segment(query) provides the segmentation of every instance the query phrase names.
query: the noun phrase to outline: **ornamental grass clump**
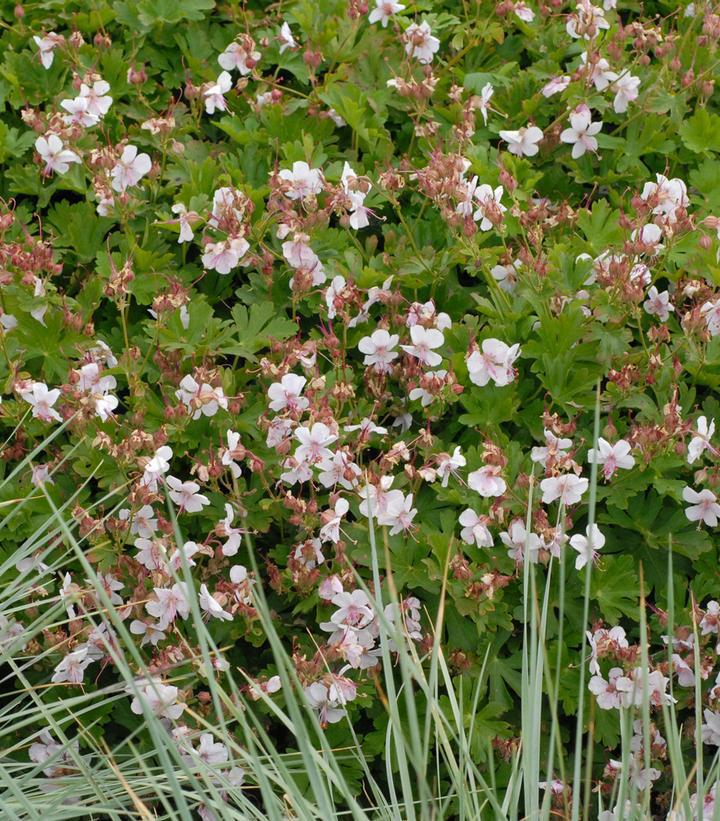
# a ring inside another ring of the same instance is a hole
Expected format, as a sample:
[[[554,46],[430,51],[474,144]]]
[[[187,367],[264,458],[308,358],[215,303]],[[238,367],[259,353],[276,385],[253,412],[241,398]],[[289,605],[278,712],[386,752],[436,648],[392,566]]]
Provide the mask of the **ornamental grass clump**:
[[[669,3],[339,0],[43,1],[0,7],[0,800],[7,818],[326,819],[720,819],[716,797],[720,743],[720,594],[718,590],[720,318],[720,112],[716,96],[720,7],[709,0],[676,6]]]

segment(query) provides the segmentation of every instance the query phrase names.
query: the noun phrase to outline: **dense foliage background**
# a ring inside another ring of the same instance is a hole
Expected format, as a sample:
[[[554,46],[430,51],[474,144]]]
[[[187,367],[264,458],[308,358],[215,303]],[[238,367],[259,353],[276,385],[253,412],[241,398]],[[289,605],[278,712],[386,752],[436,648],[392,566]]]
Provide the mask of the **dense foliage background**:
[[[0,81],[0,350],[3,585],[15,596],[2,628],[2,652],[24,671],[4,667],[8,693],[30,685],[45,706],[121,683],[110,648],[117,639],[100,586],[136,640],[139,657],[154,677],[121,697],[101,701],[84,718],[90,735],[114,745],[135,729],[144,708],[166,720],[176,744],[219,770],[230,766],[227,751],[196,748],[204,717],[212,716],[205,678],[242,670],[244,691],[280,750],[295,749],[295,735],[274,718],[266,697],[285,703],[275,657],[253,599],[260,584],[298,678],[333,747],[348,743],[348,716],[372,768],[384,760],[387,718],[369,531],[373,516],[383,589],[397,591],[400,610],[386,610],[423,658],[438,635],[457,693],[481,680],[476,706],[466,705],[474,762],[506,783],[520,741],[523,637],[527,622],[527,564],[545,592],[547,684],[555,681],[560,747],[572,753],[576,715],[590,732],[591,778],[602,794],[612,794],[623,711],[649,697],[654,721],[675,698],[690,758],[698,706],[707,761],[720,745],[720,712],[716,712],[718,439],[713,438],[720,380],[720,114],[714,92],[720,12],[712,3],[522,3],[330,0],[275,3],[149,0],[44,2],[2,6]],[[652,788],[652,811],[662,816],[671,806],[672,779],[665,741],[659,734],[647,755],[637,735],[635,788]],[[62,777],[46,726],[36,722],[5,737],[13,759],[42,765],[49,780]],[[37,550],[52,507],[67,508],[86,565],[61,531]],[[204,669],[191,612],[203,613],[218,649],[213,674]],[[60,615],[30,636],[28,625],[50,606]],[[562,778],[552,784],[558,812],[571,800]],[[140,732],[133,742],[151,757],[158,741]],[[363,768],[350,759],[342,765],[361,790]]]

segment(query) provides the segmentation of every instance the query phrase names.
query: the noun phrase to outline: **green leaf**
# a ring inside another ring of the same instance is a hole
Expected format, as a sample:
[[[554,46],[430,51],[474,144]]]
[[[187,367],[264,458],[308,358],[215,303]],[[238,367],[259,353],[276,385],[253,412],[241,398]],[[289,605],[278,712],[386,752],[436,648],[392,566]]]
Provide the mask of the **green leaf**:
[[[240,304],[235,305],[232,310],[232,317],[235,323],[238,336],[237,344],[223,348],[223,352],[230,355],[240,356],[250,361],[256,361],[255,354],[268,346],[271,341],[281,341],[288,338],[297,332],[297,325],[285,316],[278,316],[275,306],[270,302],[252,304],[249,309],[245,306]]]
[[[683,122],[679,129],[684,145],[690,150],[696,153],[720,152],[720,115],[708,112],[707,109],[701,108],[691,117]]]
[[[599,565],[592,569],[591,586],[591,597],[598,602],[601,611],[606,620],[611,623],[615,622],[623,615],[637,618],[639,602],[639,582],[635,570],[633,557],[629,555],[603,557],[600,561]]]

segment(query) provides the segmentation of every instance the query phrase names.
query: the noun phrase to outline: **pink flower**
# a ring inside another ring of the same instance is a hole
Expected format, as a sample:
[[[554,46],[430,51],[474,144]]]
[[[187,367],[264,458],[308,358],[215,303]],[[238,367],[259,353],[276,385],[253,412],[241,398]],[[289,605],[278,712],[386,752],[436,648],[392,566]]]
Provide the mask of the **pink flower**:
[[[376,7],[370,11],[368,18],[369,23],[373,24],[379,21],[384,29],[390,20],[391,16],[405,9],[405,6],[393,0],[375,0]]]
[[[657,316],[660,321],[664,322],[668,320],[670,312],[674,312],[674,307],[670,301],[670,296],[668,291],[659,292],[654,285],[648,291],[648,298],[643,304],[644,309],[648,314]]]
[[[709,426],[705,416],[700,416],[697,421],[697,430],[692,439],[688,447],[687,458],[688,464],[693,464],[708,448],[712,453],[716,453],[715,449],[710,444],[710,440],[715,431],[715,424],[714,420],[710,420]]]
[[[322,172],[318,169],[311,168],[305,161],[297,161],[293,163],[292,170],[283,169],[278,173],[278,177],[289,184],[289,188],[285,192],[287,197],[291,199],[305,199],[311,196],[315,196],[322,192],[324,182]]]
[[[288,410],[293,413],[305,411],[309,406],[309,400],[301,395],[303,389],[307,381],[305,377],[291,373],[283,376],[279,383],[273,383],[268,390],[269,404],[270,409],[277,412]]]
[[[713,527],[717,526],[720,515],[720,504],[718,504],[716,495],[708,489],[703,489],[699,493],[691,488],[686,486],[683,490],[682,496],[685,501],[692,505],[684,510],[688,520],[702,522],[708,526]]]
[[[575,569],[579,571],[587,564],[595,559],[597,552],[600,551],[605,544],[605,538],[595,523],[591,526],[586,527],[586,535],[577,534],[571,537],[570,542],[571,547],[579,553],[575,563]]]
[[[177,582],[170,588],[154,588],[155,599],[147,602],[145,608],[149,614],[158,620],[156,627],[160,630],[165,630],[179,615],[184,619],[188,618],[190,607],[188,597],[188,588],[184,582]]]
[[[199,604],[201,608],[208,616],[229,621],[233,621],[233,615],[223,609],[220,604],[209,592],[206,584],[201,584],[199,594]]]
[[[61,175],[68,171],[71,163],[81,163],[80,157],[73,151],[69,149],[65,149],[63,142],[57,135],[51,133],[44,137],[38,137],[35,143],[35,147],[41,158],[45,163],[44,173],[48,174],[55,172]]]
[[[587,107],[580,107],[570,114],[570,126],[561,133],[560,138],[562,142],[573,145],[571,154],[573,159],[577,159],[589,151],[596,152],[598,145],[595,135],[599,133],[602,127],[602,122],[592,122],[591,113]]]
[[[394,350],[399,341],[399,335],[391,335],[387,330],[378,329],[369,336],[363,337],[357,346],[361,353],[365,354],[363,362],[366,366],[372,366],[375,371],[381,374],[390,372],[393,360],[398,357],[398,352]]]
[[[299,427],[294,432],[294,436],[300,443],[295,452],[295,459],[299,462],[306,462],[310,464],[316,464],[324,461],[332,457],[332,453],[327,446],[337,440],[337,435],[332,434],[328,426],[323,423],[318,422],[313,424],[311,428]]]
[[[432,367],[439,365],[442,361],[442,356],[434,352],[434,349],[441,347],[444,343],[444,336],[442,332],[434,328],[428,329],[420,325],[415,325],[410,328],[412,345],[401,345],[401,348],[410,355],[416,358],[424,365]]]
[[[168,476],[167,481],[167,485],[171,488],[169,495],[173,502],[179,506],[180,510],[192,513],[201,511],[203,507],[210,504],[209,500],[204,496],[196,492],[201,488],[198,484],[192,481],[182,482],[174,476]]]
[[[469,377],[472,383],[479,386],[486,386],[491,379],[497,387],[502,387],[508,385],[514,380],[515,374],[513,363],[520,354],[520,347],[517,343],[510,346],[499,340],[491,338],[482,341],[480,351],[475,351],[467,358],[466,362]]]
[[[426,20],[419,24],[412,23],[405,31],[403,35],[406,54],[416,59],[422,64],[428,64],[432,62],[433,56],[438,50],[441,42],[433,36],[429,25]]]
[[[508,152],[519,157],[525,156],[530,157],[537,155],[539,149],[537,144],[543,139],[543,133],[541,129],[535,126],[523,127],[516,131],[499,131],[499,137],[508,143]]]
[[[209,270],[215,270],[218,274],[226,275],[239,264],[249,249],[249,243],[243,237],[237,237],[206,244],[202,260],[203,266]]]
[[[567,76],[556,76],[546,83],[546,84],[541,91],[544,97],[548,98],[565,90],[569,85],[571,81],[571,78]]]
[[[606,481],[612,478],[615,473],[618,469],[631,469],[635,463],[634,457],[630,455],[631,447],[628,442],[622,439],[612,445],[603,438],[599,438],[597,450],[593,448],[588,451],[588,462],[602,465],[604,477]]]
[[[40,61],[45,69],[49,70],[52,65],[54,58],[54,50],[64,43],[64,37],[53,32],[50,32],[42,37],[34,35],[33,39],[39,50]]]
[[[152,162],[148,154],[142,153],[138,154],[138,148],[132,145],[126,145],[120,159],[111,171],[113,190],[122,193],[129,187],[137,184],[150,170],[152,166]]]
[[[32,406],[32,416],[46,422],[54,421],[62,421],[60,415],[53,407],[60,395],[60,389],[48,390],[47,385],[40,382],[33,382],[29,391],[23,391],[21,394],[22,398]]]
[[[483,467],[470,473],[468,477],[468,486],[485,498],[501,496],[507,490],[507,485],[504,479],[500,475],[500,468],[492,465]]]
[[[465,543],[470,544],[476,544],[477,548],[493,546],[493,539],[487,526],[482,517],[477,514],[474,510],[468,508],[460,514],[459,522],[462,527],[460,536]]]
[[[633,680],[624,674],[623,669],[615,667],[610,670],[607,682],[601,675],[592,676],[589,682],[589,690],[596,696],[598,707],[604,710],[617,709],[627,705],[628,694],[633,692],[634,684]]]
[[[228,71],[223,71],[218,77],[215,83],[210,85],[204,90],[203,94],[205,102],[205,109],[208,114],[213,114],[217,111],[227,111],[227,104],[224,95],[230,91],[233,85],[231,76]]]
[[[543,492],[542,500],[543,504],[549,504],[558,499],[565,507],[575,504],[580,501],[582,496],[588,488],[589,483],[587,479],[579,477],[573,474],[565,474],[563,475],[544,479],[540,485]]]
[[[261,58],[261,53],[257,51],[253,50],[255,44],[250,41],[247,46],[235,41],[228,45],[223,53],[219,55],[218,62],[223,69],[227,72],[237,69],[241,75],[245,76],[249,74],[257,63]]]

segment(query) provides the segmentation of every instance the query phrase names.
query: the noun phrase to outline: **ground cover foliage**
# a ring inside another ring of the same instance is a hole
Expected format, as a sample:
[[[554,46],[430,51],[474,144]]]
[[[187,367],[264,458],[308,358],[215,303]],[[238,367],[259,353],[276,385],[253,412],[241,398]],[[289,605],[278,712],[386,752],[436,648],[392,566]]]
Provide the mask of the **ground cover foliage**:
[[[548,2],[329,0],[273,3],[151,0],[44,2],[2,5],[0,77],[0,608],[2,783],[9,817],[184,818],[714,818],[720,723],[718,552],[720,437],[715,435],[720,377],[720,114],[715,93],[720,10],[715,4]]]

